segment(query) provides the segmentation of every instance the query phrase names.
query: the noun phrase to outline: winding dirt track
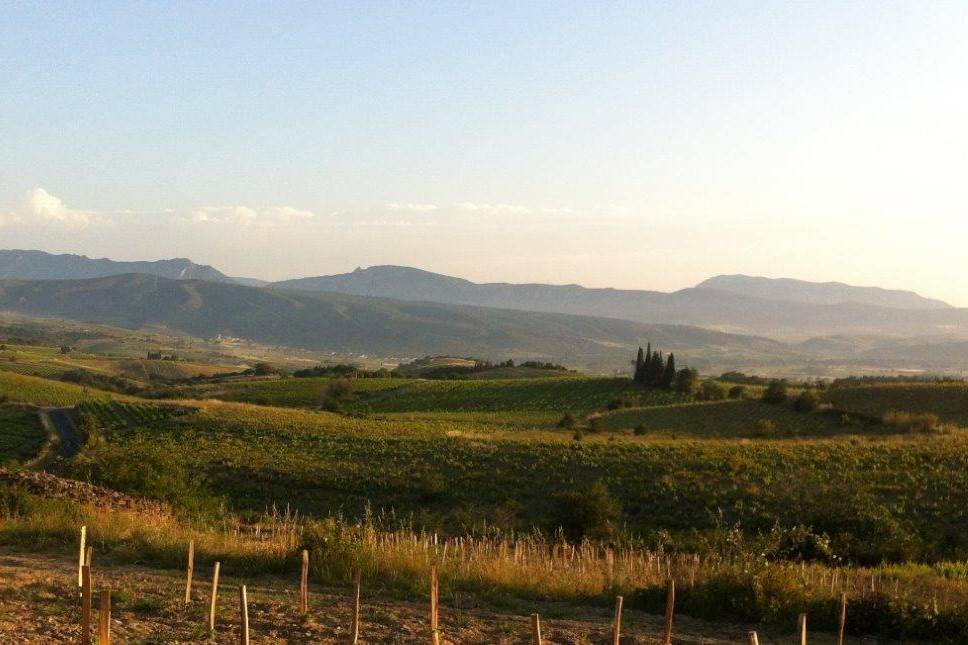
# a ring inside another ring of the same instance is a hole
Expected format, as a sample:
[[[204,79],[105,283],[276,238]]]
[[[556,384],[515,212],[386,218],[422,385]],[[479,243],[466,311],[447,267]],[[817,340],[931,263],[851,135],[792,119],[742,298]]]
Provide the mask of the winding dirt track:
[[[65,459],[69,459],[78,453],[84,445],[84,439],[75,427],[71,415],[72,408],[43,408],[41,412],[41,418],[46,427],[54,430],[59,437],[58,456]]]

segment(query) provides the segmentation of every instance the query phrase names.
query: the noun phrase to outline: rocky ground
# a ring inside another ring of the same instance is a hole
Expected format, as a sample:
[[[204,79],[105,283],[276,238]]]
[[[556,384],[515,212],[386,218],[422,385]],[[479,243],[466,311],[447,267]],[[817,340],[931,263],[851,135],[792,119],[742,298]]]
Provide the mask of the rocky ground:
[[[239,584],[248,586],[251,643],[348,643],[352,609],[349,589],[311,589],[309,617],[301,618],[297,610],[297,581],[271,577],[242,580],[225,571],[220,585],[216,634],[208,634],[207,619],[210,596],[210,570],[197,570],[192,603],[184,605],[184,573],[114,563],[104,558],[94,558],[93,589],[111,588],[113,603],[111,631],[115,643],[239,643]],[[77,642],[80,634],[76,559],[65,554],[39,555],[0,549],[0,643],[56,643]],[[440,618],[443,643],[531,643],[529,611],[541,612],[545,642],[564,645],[610,643],[611,609],[581,609],[558,604],[541,604],[516,611],[483,606],[464,598],[441,598]],[[427,604],[389,598],[363,584],[360,643],[429,643]],[[681,644],[747,643],[748,626],[713,624],[677,616],[674,643]],[[624,643],[661,643],[661,617],[626,611],[623,622]],[[788,634],[772,635],[761,633],[760,643],[793,643],[793,628]],[[832,643],[829,637],[811,635],[811,643]]]

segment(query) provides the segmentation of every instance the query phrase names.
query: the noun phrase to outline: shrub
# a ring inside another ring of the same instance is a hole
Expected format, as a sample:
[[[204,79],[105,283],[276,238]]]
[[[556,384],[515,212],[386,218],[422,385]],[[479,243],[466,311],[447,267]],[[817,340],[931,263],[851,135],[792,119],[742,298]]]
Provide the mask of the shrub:
[[[593,416],[588,419],[588,431],[592,433],[596,433],[601,432],[606,429],[606,426],[604,418],[600,416]]]
[[[818,406],[820,402],[818,396],[814,390],[807,389],[802,391],[794,401],[794,408],[800,412],[810,412],[815,410]]]
[[[730,388],[728,392],[728,398],[733,399],[740,399],[744,397],[746,393],[746,387],[742,385],[735,385]]]
[[[787,528],[775,524],[767,539],[767,544],[764,550],[764,555],[770,560],[795,561],[810,561],[831,564],[839,560],[833,550],[829,536],[824,533],[817,533],[810,527],[800,524]]]
[[[614,410],[626,408],[636,407],[640,405],[640,398],[630,394],[626,394],[615,398],[608,403],[607,408],[610,410]]]
[[[634,429],[633,433],[637,436],[645,435],[647,433],[647,429],[644,423],[639,423]]]
[[[609,539],[617,532],[622,515],[622,507],[620,502],[601,481],[597,481],[584,490],[561,493],[555,496],[555,500],[553,520],[556,528],[560,528],[568,539],[578,541],[586,538]]]
[[[325,410],[333,412],[337,412],[341,410],[343,405],[353,399],[353,387],[351,382],[347,379],[336,379],[328,383],[323,387],[319,397],[319,405]]]
[[[697,398],[703,401],[720,401],[725,399],[727,395],[727,391],[724,385],[714,381],[705,381],[701,383]]]
[[[675,391],[685,394],[691,394],[695,391],[698,381],[698,372],[690,368],[685,368],[678,371],[674,383],[674,387]]]
[[[557,424],[558,427],[567,429],[575,426],[576,422],[575,418],[570,413],[566,413]]]
[[[772,380],[764,391],[761,399],[765,402],[773,404],[777,404],[785,402],[787,398],[787,384],[785,380],[776,379]]]

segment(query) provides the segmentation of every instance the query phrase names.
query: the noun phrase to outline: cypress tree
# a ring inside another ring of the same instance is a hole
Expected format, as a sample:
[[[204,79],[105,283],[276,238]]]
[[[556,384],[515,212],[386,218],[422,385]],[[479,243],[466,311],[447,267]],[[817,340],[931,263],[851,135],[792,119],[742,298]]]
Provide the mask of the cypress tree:
[[[662,386],[667,389],[671,388],[675,380],[676,374],[676,370],[674,354],[670,352],[665,368],[662,379]]]
[[[637,382],[641,382],[643,375],[643,370],[645,361],[643,348],[639,347],[637,355],[635,362],[635,367],[634,371],[633,380]]]

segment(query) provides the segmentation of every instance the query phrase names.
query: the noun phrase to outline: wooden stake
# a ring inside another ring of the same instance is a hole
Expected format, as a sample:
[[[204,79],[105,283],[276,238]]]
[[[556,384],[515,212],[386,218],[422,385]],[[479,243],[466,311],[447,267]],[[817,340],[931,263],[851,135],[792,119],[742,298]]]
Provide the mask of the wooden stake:
[[[308,550],[302,550],[302,563],[300,584],[299,593],[299,613],[304,616],[308,613],[308,584],[309,562],[309,554]]]
[[[79,556],[78,561],[78,586],[80,589],[83,585],[83,567],[85,563],[86,539],[86,526],[81,526],[80,531]]]
[[[621,625],[623,602],[623,597],[619,595],[616,598],[612,635],[612,641],[613,645],[620,645],[621,635]]]
[[[247,593],[246,586],[242,585],[240,588],[240,615],[241,619],[240,630],[240,645],[250,645],[249,634],[249,622],[247,602]]]
[[[93,546],[87,546],[85,553],[85,564],[88,566],[92,566],[93,562]]]
[[[798,620],[798,641],[799,645],[807,645],[808,640],[807,631],[807,613],[800,613]]]
[[[90,641],[92,603],[91,592],[91,584],[90,567],[86,564],[82,566],[82,581],[81,594],[82,598],[81,617],[81,632],[79,642],[83,645],[89,645]]]
[[[358,569],[354,575],[354,599],[353,616],[351,630],[351,643],[355,645],[358,643],[360,627],[361,591],[361,573]]]
[[[211,597],[209,620],[209,630],[214,633],[215,630],[216,611],[217,601],[218,586],[220,567],[220,562],[215,562],[214,567],[212,584]]]
[[[111,593],[110,589],[102,589],[100,593],[100,600],[98,628],[98,645],[110,645],[111,639],[110,627],[111,613]]]
[[[190,540],[188,548],[187,561],[186,584],[184,602],[186,605],[190,603],[191,599],[191,593],[193,577],[194,561],[194,540]]]
[[[543,645],[539,615],[537,613],[531,614],[532,636],[532,645]]]
[[[750,631],[748,634],[748,645],[759,645],[758,636],[756,631]]]
[[[838,645],[844,645],[845,637],[846,615],[847,597],[847,593],[841,593],[841,605],[839,621],[838,642],[837,640]]]
[[[430,611],[431,639],[432,645],[439,645],[440,641],[439,631],[438,612],[439,593],[437,568],[435,564],[431,569],[430,600]]]
[[[667,596],[667,600],[664,621],[663,645],[671,645],[672,639],[673,622],[675,605],[675,582],[671,577],[668,581]]]

